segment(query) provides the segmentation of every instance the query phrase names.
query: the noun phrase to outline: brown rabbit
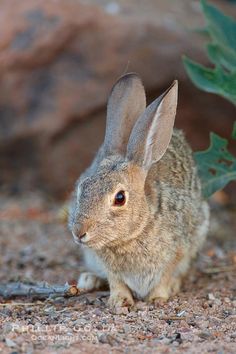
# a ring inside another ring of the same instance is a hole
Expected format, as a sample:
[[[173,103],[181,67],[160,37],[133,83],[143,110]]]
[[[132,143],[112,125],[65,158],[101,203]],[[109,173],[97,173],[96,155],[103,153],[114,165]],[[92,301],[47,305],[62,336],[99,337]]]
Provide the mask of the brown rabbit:
[[[203,244],[207,233],[209,221],[209,208],[201,193],[201,186],[192,152],[181,131],[173,130],[177,103],[177,81],[174,81],[168,90],[146,108],[146,101],[144,89],[140,79],[136,74],[131,73],[121,77],[113,87],[108,101],[105,140],[92,164],[78,180],[70,209],[69,226],[77,243],[81,246],[85,264],[89,272],[82,273],[78,282],[79,287],[89,290],[99,287],[106,278],[110,287],[109,306],[133,305],[133,296],[152,302],[168,298],[179,291],[182,277],[187,271],[191,261]]]

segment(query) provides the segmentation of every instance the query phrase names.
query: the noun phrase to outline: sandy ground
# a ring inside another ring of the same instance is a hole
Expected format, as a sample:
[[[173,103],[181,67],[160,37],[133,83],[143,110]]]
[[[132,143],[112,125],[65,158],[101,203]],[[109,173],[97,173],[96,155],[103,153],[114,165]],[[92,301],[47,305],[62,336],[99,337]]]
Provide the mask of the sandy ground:
[[[181,293],[157,308],[138,301],[134,309],[121,308],[115,315],[106,306],[109,293],[105,291],[88,294],[66,299],[62,298],[50,299],[46,301],[37,301],[30,297],[26,299],[1,300],[0,307],[0,353],[70,353],[74,352],[89,353],[213,353],[236,353],[236,210],[235,206],[221,206],[217,204],[213,207],[210,235],[203,250],[186,279]],[[39,195],[34,194],[23,197],[11,198],[0,195],[0,284],[16,280],[32,282],[46,281],[52,284],[63,284],[67,282],[73,282],[77,279],[80,269],[79,263],[80,259],[78,250],[66,228],[58,219],[59,211],[61,206],[45,200]]]

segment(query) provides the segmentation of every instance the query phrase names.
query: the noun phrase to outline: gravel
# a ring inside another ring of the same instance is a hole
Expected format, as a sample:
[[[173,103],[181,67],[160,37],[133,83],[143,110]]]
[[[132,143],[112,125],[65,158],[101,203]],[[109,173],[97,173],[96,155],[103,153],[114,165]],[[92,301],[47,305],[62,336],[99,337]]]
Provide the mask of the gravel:
[[[84,353],[218,353],[236,353],[236,242],[235,233],[236,207],[224,206],[213,206],[210,234],[203,251],[197,259],[184,283],[182,292],[157,308],[140,301],[136,302],[135,307],[131,309],[123,307],[113,314],[107,307],[109,291],[101,291],[70,298],[58,298],[39,301],[32,298],[22,299],[2,300],[0,304],[0,353],[69,353],[75,352]],[[65,226],[59,220],[61,206],[48,201],[38,194],[33,194],[23,197],[11,198],[1,195],[0,201],[0,283],[16,280],[38,282],[43,280],[53,284],[62,284],[75,281],[81,269],[79,252]]]

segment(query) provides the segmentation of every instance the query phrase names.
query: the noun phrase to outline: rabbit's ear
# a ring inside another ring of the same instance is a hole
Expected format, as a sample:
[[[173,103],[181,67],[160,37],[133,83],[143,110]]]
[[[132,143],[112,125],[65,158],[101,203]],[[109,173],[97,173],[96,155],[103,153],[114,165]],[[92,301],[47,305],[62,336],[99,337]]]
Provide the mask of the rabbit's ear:
[[[146,170],[148,170],[153,163],[159,161],[167,149],[172,136],[177,104],[178,83],[176,79],[172,84],[167,91],[147,107],[143,115],[139,117],[132,131],[127,148],[127,155],[128,159],[132,160]]]
[[[135,73],[130,73],[123,76],[116,82],[111,91],[108,102],[107,111],[107,118],[105,138],[103,147],[106,155],[115,154],[125,155],[130,134],[137,119],[144,111],[146,107],[146,98],[144,89],[140,79]]]

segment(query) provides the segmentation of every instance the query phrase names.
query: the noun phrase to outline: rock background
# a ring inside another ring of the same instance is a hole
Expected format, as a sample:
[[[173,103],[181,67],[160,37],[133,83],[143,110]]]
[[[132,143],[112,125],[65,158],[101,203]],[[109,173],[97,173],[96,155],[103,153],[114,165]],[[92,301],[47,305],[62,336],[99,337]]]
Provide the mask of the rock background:
[[[105,121],[106,103],[110,88],[118,77],[128,71],[138,71],[144,82],[149,100],[155,97],[177,77],[180,81],[179,105],[176,125],[184,130],[194,149],[205,148],[208,144],[208,136],[210,129],[227,137],[230,133],[235,115],[235,108],[229,103],[219,97],[201,92],[195,88],[185,74],[181,60],[182,54],[187,54],[196,60],[207,61],[203,51],[203,38],[190,30],[203,24],[198,1],[181,0],[173,1],[150,0],[143,2],[138,0],[122,1],[89,0],[85,1],[71,0],[2,0],[0,17],[0,188],[14,193],[37,188],[46,192],[49,196],[66,197],[70,191],[75,180],[83,169],[89,164],[103,138]],[[228,13],[236,15],[236,6],[222,1],[212,1],[223,8]]]

